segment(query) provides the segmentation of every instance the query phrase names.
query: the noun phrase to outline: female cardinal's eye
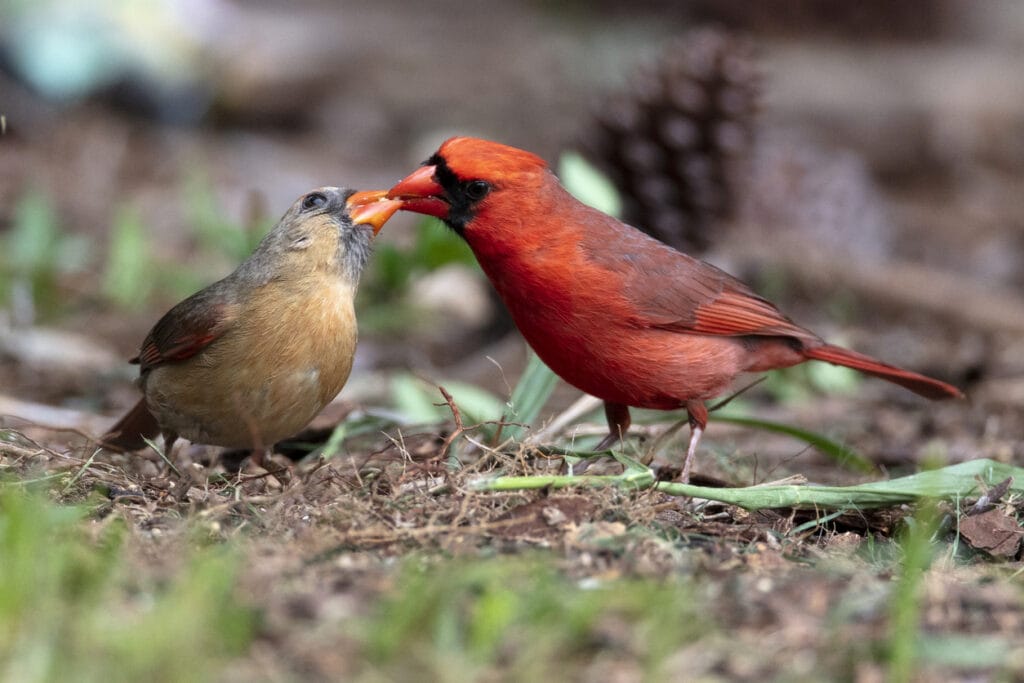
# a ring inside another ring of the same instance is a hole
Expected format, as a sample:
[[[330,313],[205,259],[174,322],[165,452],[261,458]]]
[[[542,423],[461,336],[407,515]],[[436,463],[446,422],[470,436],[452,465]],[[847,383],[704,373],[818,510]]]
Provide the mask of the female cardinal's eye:
[[[466,196],[472,201],[478,201],[488,194],[491,188],[490,184],[484,181],[478,181],[480,180],[468,183],[465,188]]]
[[[319,208],[326,204],[328,200],[326,196],[318,191],[307,195],[302,199],[301,208],[304,211],[308,211]]]

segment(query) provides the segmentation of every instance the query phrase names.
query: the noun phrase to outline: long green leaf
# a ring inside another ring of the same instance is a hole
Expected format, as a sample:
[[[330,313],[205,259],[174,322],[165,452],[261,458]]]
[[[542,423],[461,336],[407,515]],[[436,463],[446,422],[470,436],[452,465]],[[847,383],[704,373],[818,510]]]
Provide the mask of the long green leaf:
[[[871,461],[849,448],[820,434],[785,424],[753,418],[725,415],[714,415],[711,420],[756,428],[766,431],[778,433],[794,437],[814,447],[824,455],[834,460],[840,465],[856,471],[867,473],[876,472],[876,467]]]
[[[615,216],[621,215],[622,201],[615,186],[607,177],[578,154],[569,152],[562,155],[559,161],[559,176],[565,188],[580,201],[605,213]]]

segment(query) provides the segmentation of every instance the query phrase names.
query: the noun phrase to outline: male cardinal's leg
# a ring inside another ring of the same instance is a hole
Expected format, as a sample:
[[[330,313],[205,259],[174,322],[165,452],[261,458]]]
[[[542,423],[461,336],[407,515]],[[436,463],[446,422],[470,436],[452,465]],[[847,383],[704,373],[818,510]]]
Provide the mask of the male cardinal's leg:
[[[681,476],[681,483],[689,483],[689,477],[692,462],[708,419],[708,412],[704,403],[700,401],[690,401],[686,403],[686,408],[688,412],[691,431],[691,436]]]
[[[609,448],[620,440],[627,432],[631,424],[631,419],[628,406],[621,404],[611,403],[606,401],[604,404],[605,412],[609,428],[609,434],[597,445],[596,450],[601,451]]]

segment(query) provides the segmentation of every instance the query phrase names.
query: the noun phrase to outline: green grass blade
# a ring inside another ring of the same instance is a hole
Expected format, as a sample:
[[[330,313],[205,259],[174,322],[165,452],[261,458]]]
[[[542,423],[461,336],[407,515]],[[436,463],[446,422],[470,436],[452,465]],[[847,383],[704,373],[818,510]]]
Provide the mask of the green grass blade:
[[[188,566],[176,572],[139,572],[122,523],[95,525],[86,509],[52,505],[45,493],[0,487],[0,635],[0,681],[149,681],[222,680],[225,662],[244,653],[257,632],[257,614],[241,601],[237,588],[243,564],[239,553],[214,548],[189,551]]]
[[[543,362],[536,354],[530,351],[527,367],[513,391],[510,401],[511,413],[507,416],[510,421],[527,425],[532,425],[551,396],[558,378]],[[510,425],[502,430],[502,437],[520,439],[526,428],[516,425]]]
[[[899,575],[890,598],[889,621],[889,632],[885,642],[888,650],[889,667],[887,679],[893,683],[908,683],[916,678],[917,661],[920,635],[919,625],[922,607],[922,584],[924,573],[931,564],[933,553],[932,538],[940,523],[941,513],[934,499],[922,502],[914,517],[905,520],[906,527],[901,540],[903,560]]]
[[[140,214],[134,206],[124,204],[117,212],[114,222],[102,284],[103,294],[121,308],[131,310],[139,310],[147,303],[154,284],[152,276],[153,263],[147,235]]]
[[[812,446],[827,457],[833,460],[842,466],[855,471],[869,473],[876,471],[876,467],[871,461],[849,448],[820,434],[785,424],[753,418],[725,415],[713,415],[712,420],[734,424],[786,435],[802,441]]]

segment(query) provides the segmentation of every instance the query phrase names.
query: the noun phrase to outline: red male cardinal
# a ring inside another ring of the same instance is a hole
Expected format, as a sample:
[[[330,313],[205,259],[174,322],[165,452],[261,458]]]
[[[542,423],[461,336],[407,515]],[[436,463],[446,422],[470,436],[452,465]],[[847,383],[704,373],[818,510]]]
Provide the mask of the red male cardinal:
[[[783,315],[774,305],[720,269],[682,253],[605,214],[579,202],[564,189],[542,159],[526,151],[480,139],[457,137],[447,140],[423,166],[390,189],[388,197],[403,200],[403,209],[438,217],[465,239],[509,310],[517,326],[539,357],[565,381],[603,400],[610,431],[600,448],[611,446],[629,429],[629,406],[668,410],[685,407],[689,415],[691,436],[681,479],[685,482],[708,416],[704,401],[722,394],[740,373],[766,371],[815,359],[846,366],[900,385],[929,399],[962,397],[960,390],[948,384],[830,344]]]

